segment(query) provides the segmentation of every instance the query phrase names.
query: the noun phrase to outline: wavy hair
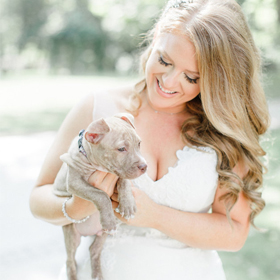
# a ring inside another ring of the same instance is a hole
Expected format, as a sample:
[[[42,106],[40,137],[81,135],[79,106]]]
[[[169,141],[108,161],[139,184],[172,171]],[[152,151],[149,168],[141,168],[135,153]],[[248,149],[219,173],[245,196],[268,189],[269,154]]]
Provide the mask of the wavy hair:
[[[148,46],[141,56],[141,64],[144,75],[147,61],[151,53],[154,34],[172,33],[184,36],[194,44],[196,50],[196,54],[200,76],[200,94],[186,104],[188,111],[192,114],[191,118],[187,119],[182,126],[181,131],[187,145],[196,146],[207,146],[212,148],[216,151],[218,159],[217,170],[219,177],[220,187],[226,188],[227,192],[220,199],[224,201],[227,211],[227,217],[231,222],[229,213],[237,201],[239,194],[242,190],[251,207],[250,221],[254,226],[254,218],[264,208],[265,204],[260,191],[263,181],[263,174],[266,169],[261,160],[265,153],[259,142],[259,136],[265,133],[269,125],[269,115],[264,92],[260,81],[261,69],[261,58],[258,50],[254,43],[252,36],[240,6],[233,0],[194,0],[192,1],[177,1],[177,4],[172,6],[173,1],[168,3],[156,25],[147,35]],[[144,79],[135,85],[135,91],[131,97],[131,111],[137,112],[141,105],[140,95],[146,87],[146,81]],[[240,178],[232,170],[240,160],[249,170],[244,178]]]

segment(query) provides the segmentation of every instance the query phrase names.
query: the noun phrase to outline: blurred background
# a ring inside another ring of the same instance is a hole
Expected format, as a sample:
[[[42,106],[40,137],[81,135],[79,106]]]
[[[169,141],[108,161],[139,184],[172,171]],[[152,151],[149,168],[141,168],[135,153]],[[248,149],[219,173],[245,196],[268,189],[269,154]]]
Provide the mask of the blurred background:
[[[63,119],[72,106],[85,95],[95,90],[114,87],[137,81],[138,75],[138,59],[143,35],[154,23],[166,1],[156,0],[66,0],[0,0],[0,188],[0,215],[1,219],[0,238],[0,279],[9,280],[17,279],[26,280],[40,279],[55,280],[65,260],[65,255],[61,228],[34,219],[29,210],[28,199],[45,156]],[[256,43],[262,52],[264,77],[263,82],[267,97],[272,120],[271,128],[262,140],[263,145],[268,154],[266,159],[269,171],[265,178],[263,194],[268,206],[256,219],[256,226],[268,229],[264,234],[252,228],[248,239],[243,249],[236,253],[220,252],[228,280],[243,279],[273,280],[280,279],[280,113],[280,0],[239,0],[251,28]]]

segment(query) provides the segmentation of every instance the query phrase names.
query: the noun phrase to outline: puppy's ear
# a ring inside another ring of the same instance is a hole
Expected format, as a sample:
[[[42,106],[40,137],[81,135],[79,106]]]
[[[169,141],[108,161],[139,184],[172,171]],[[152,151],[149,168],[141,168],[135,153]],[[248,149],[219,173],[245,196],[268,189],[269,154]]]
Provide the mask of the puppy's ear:
[[[91,123],[88,127],[85,134],[85,139],[89,142],[93,144],[96,144],[100,142],[105,135],[107,133],[111,130],[110,129],[108,125],[104,119],[100,119]]]
[[[134,118],[132,114],[126,113],[121,113],[114,116],[117,117],[118,117],[125,121],[129,124],[135,129],[134,124]]]

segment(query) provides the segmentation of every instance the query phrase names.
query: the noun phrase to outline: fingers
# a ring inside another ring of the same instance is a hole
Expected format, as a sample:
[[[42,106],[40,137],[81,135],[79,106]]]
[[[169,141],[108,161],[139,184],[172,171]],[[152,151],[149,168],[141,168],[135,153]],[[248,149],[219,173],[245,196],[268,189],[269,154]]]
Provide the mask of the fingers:
[[[112,207],[114,211],[117,207],[118,207],[119,203],[114,201],[112,201]]]
[[[96,171],[92,173],[93,174],[89,177],[88,181],[92,186],[96,187],[100,185],[103,181],[105,177],[108,174],[105,172],[101,172],[103,171],[96,170]]]
[[[113,193],[113,195],[111,197],[112,200],[116,202],[120,202],[118,200],[118,194],[117,193]]]
[[[114,187],[118,179],[118,177],[114,174],[105,172],[97,170],[96,171],[92,173],[92,174],[89,178],[88,182],[92,185],[96,187],[97,187],[103,183],[106,184],[114,185]]]
[[[113,195],[118,178],[116,175],[109,173],[107,173],[107,174],[104,178],[102,183],[101,184],[102,189],[107,193],[110,198]]]
[[[105,185],[107,185],[111,187],[115,188],[116,184],[118,180],[118,178],[115,174],[107,173],[107,175],[103,178],[103,182],[101,182]]]
[[[89,178],[88,182],[93,186],[107,193],[110,198],[114,192],[114,191],[118,178],[115,174],[103,172],[103,171],[96,170]]]

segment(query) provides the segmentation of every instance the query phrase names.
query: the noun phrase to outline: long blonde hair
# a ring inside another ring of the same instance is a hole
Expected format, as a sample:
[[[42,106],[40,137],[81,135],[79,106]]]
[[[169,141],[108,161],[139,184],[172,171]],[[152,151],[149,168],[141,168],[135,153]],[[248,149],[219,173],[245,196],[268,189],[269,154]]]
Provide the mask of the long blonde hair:
[[[259,136],[265,133],[269,125],[269,115],[264,93],[260,81],[261,59],[244,16],[239,5],[233,0],[195,0],[193,1],[178,1],[175,5],[169,2],[157,23],[155,28],[149,32],[148,39],[150,43],[141,57],[142,68],[145,74],[146,64],[152,49],[151,42],[156,33],[175,33],[187,37],[195,46],[200,76],[200,95],[186,104],[188,111],[194,116],[186,120],[182,127],[182,133],[187,145],[202,146],[209,146],[217,152],[218,159],[217,170],[219,177],[220,186],[229,190],[221,199],[225,202],[228,217],[230,211],[238,199],[238,195],[242,191],[250,203],[251,209],[250,221],[254,225],[254,217],[264,208],[265,204],[260,191],[263,181],[264,165],[260,159],[265,153],[259,143]],[[135,108],[136,112],[141,107],[140,95],[146,86],[145,78],[136,85],[132,100],[139,100]],[[249,171],[242,180],[232,170],[239,161],[244,162]],[[189,133],[191,130],[194,134]]]

